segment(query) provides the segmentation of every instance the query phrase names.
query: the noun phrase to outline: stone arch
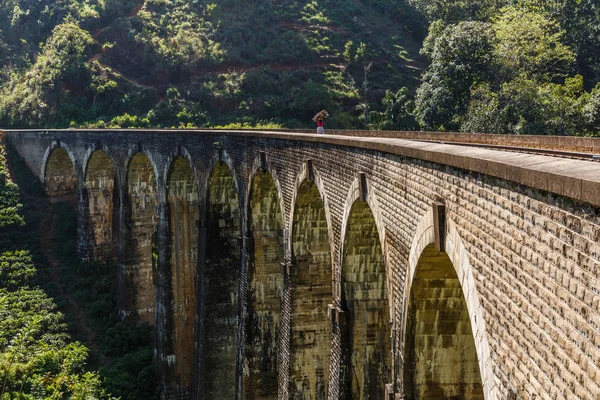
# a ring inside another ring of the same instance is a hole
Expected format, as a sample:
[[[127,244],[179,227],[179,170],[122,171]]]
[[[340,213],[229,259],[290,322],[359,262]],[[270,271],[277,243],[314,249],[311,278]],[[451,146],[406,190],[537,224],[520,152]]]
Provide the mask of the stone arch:
[[[385,394],[385,385],[391,381],[391,334],[386,269],[382,247],[375,218],[368,203],[358,198],[352,205],[346,225],[342,262],[341,305],[344,312],[341,327],[342,340],[341,397],[350,399],[382,399]]]
[[[204,398],[234,398],[236,385],[238,326],[239,294],[239,279],[241,260],[240,235],[241,234],[239,201],[236,181],[232,171],[227,163],[220,161],[214,164],[208,180],[206,208],[206,256],[203,285],[204,301],[204,360],[203,370],[209,372],[204,375]]]
[[[316,183],[310,179],[306,179],[299,186],[294,204],[292,232],[292,263],[289,280],[291,296],[290,391],[290,398],[326,399],[328,389],[331,339],[331,324],[327,311],[328,305],[332,300],[332,262],[329,229],[325,205]]]
[[[469,255],[459,234],[453,219],[447,218],[447,233],[445,243],[445,253],[449,258],[459,280],[469,317],[472,335],[475,341],[475,347],[483,390],[484,400],[495,400],[500,397],[495,383],[490,350],[484,316],[484,310],[480,303]],[[412,243],[409,258],[409,267],[406,280],[403,316],[407,316],[409,312],[409,303],[413,280],[422,255],[427,248],[435,243],[434,222],[433,208],[431,208],[423,217],[417,227]],[[407,318],[403,319],[402,335],[404,339],[404,348],[407,343]],[[406,357],[406,348],[402,354]]]
[[[286,205],[284,199],[280,181],[276,170],[271,163],[268,156],[258,157],[254,160],[249,177],[248,183],[246,189],[244,210],[251,210],[250,205],[252,193],[252,182],[257,173],[268,173],[272,179],[279,201],[280,212],[282,213],[282,219],[286,214]],[[247,231],[249,227],[245,226],[245,231]],[[246,225],[248,225],[248,220],[246,220]],[[285,218],[283,222],[285,225]]]
[[[106,260],[114,258],[115,254],[114,230],[115,210],[115,172],[110,158],[106,152],[102,150],[92,150],[86,160],[85,164],[85,172],[84,193],[87,204],[88,239],[91,246],[91,256],[95,259],[101,259]]]
[[[155,288],[157,270],[158,238],[157,240],[158,216],[157,210],[159,199],[157,179],[154,166],[147,154],[141,151],[134,154],[129,161],[127,168],[127,199],[126,220],[128,235],[126,242],[127,253],[126,262],[127,267],[126,276],[126,314],[134,316],[138,322],[154,324],[154,315],[156,299]]]
[[[171,284],[173,315],[173,349],[175,357],[175,380],[180,390],[191,391],[193,382],[194,368],[194,350],[195,344],[194,333],[196,310],[196,274],[198,258],[199,228],[199,213],[198,192],[194,174],[189,162],[185,157],[178,156],[173,158],[167,176],[167,199],[169,207]]]
[[[77,203],[77,196],[78,184],[76,164],[74,158],[66,149],[55,144],[48,149],[44,158],[42,175],[44,180],[45,191],[53,201],[63,201],[71,203],[75,206]]]
[[[297,176],[292,196],[292,200],[290,209],[289,224],[290,233],[293,232],[294,224],[296,220],[297,203],[301,187],[308,181],[315,185],[318,191],[320,199],[323,205],[324,211],[324,217],[327,225],[328,237],[328,242],[331,249],[335,248],[335,244],[333,236],[328,234],[332,231],[332,222],[329,204],[321,175],[317,169],[312,166],[312,162],[306,162]],[[288,247],[286,250],[286,255],[291,255],[293,251],[293,244],[292,240],[288,240]]]
[[[420,221],[411,249],[405,302],[404,359],[403,377],[405,394],[408,399],[496,399],[490,355],[481,307],[477,295],[471,266],[466,251],[453,222],[449,219],[444,251],[437,251],[435,244],[432,209]]]
[[[378,200],[370,180],[366,177],[360,176],[352,183],[345,202],[341,228],[340,246],[340,257],[343,258],[346,245],[345,237],[353,205],[357,201],[361,201],[366,202],[372,213],[379,241],[378,243],[381,248],[383,254],[384,270],[387,281],[387,287],[391,287],[392,272],[389,268],[387,257],[385,224],[382,219]],[[389,318],[393,318],[393,304],[394,306],[393,292],[388,291],[389,314]],[[341,287],[336,288],[340,292],[339,297],[341,297]],[[343,267],[343,259],[339,262]]]
[[[281,264],[284,260],[283,225],[283,212],[277,182],[266,168],[260,168],[251,176],[248,199],[248,238],[247,244],[248,258],[248,270],[246,334],[244,380],[244,399],[278,399],[278,354],[279,332],[281,324],[281,305],[284,281],[281,272]]]

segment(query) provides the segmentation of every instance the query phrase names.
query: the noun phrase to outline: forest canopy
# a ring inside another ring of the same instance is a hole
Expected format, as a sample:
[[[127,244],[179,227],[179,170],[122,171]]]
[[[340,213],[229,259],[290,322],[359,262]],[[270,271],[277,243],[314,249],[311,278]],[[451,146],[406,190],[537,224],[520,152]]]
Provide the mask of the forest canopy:
[[[199,0],[64,0],[49,2],[10,0],[0,4],[0,127],[173,127],[258,126],[295,128],[312,127],[311,116],[325,107],[331,114],[327,127],[336,128],[435,130],[524,134],[599,135],[600,95],[600,8],[595,0],[313,0],[304,2],[228,0],[210,2]]]

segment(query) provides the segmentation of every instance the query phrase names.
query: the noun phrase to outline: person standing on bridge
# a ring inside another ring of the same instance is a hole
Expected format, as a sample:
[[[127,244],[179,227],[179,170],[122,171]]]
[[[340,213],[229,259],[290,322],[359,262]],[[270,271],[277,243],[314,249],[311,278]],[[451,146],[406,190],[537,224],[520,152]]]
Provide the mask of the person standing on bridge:
[[[319,112],[313,117],[313,121],[317,123],[317,134],[325,134],[324,127],[324,121],[329,115],[327,111],[323,110]]]

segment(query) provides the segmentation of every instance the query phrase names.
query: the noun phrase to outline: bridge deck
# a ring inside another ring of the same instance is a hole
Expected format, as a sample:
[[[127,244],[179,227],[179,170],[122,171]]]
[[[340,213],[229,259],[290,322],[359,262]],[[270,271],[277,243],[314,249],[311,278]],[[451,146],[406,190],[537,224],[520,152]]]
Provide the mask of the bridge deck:
[[[319,135],[298,131],[220,130],[144,130],[126,129],[92,130],[17,130],[4,132],[23,132],[52,133],[65,132],[80,134],[90,132],[156,133],[161,132],[185,135],[216,135],[221,134],[323,143],[380,151],[384,153],[430,161],[488,175],[595,205],[600,207],[600,164],[590,161],[571,159],[562,159],[545,155],[527,154],[491,149],[471,147],[447,143],[426,142],[421,140],[460,140],[464,142],[499,144],[519,144],[525,147],[535,148],[535,144],[544,149],[554,148],[579,152],[583,149],[600,153],[600,139],[571,137],[516,136],[423,132],[349,131],[333,131],[334,134]],[[406,136],[412,139],[404,139],[396,137],[377,137],[373,134]]]

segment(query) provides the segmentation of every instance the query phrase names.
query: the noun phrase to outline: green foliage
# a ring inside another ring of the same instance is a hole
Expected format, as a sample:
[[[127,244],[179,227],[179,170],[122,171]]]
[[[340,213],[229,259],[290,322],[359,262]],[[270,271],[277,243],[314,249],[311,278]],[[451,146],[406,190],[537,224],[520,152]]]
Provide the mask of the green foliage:
[[[7,0],[0,7],[0,125],[9,127],[196,128],[215,126],[253,126],[267,120],[286,127],[313,127],[309,117],[324,107],[332,113],[328,126],[383,129],[404,127],[450,130],[462,129],[501,132],[556,132],[593,134],[600,129],[592,125],[594,105],[590,92],[600,80],[600,8],[595,0],[357,0],[312,0],[305,2],[224,0],[217,2],[177,0],[58,0],[47,4],[30,0]],[[565,124],[565,115],[555,104],[565,104],[569,89],[555,87],[578,75],[582,75],[584,93],[573,97],[571,110],[586,110],[581,124]],[[390,117],[390,96],[405,86],[415,102],[407,101],[396,117]],[[522,93],[516,83],[533,81],[536,95]],[[544,111],[520,112],[515,104],[538,104]],[[14,224],[17,209],[6,208],[4,220]],[[515,89],[513,105],[508,108],[510,94],[506,91]],[[517,113],[529,122],[514,123]],[[555,122],[535,121],[539,116]],[[428,68],[419,53],[430,60]]]
[[[567,79],[564,84],[548,83],[544,84],[531,80],[524,75],[503,84],[498,92],[491,91],[486,85],[474,89],[471,104],[461,130],[469,132],[489,132],[519,134],[549,134],[564,135],[568,133],[577,135],[588,134],[597,128],[584,119],[584,112],[588,104],[590,95],[583,90],[583,78],[579,76]]]
[[[471,85],[485,81],[492,75],[494,37],[489,24],[481,22],[462,22],[456,25],[449,25],[435,40],[431,54],[432,62],[424,77],[424,81],[417,91],[415,110],[415,114],[420,125],[427,129],[456,129],[459,125],[458,117],[468,109]]]
[[[507,2],[500,0],[481,0],[477,1],[467,0],[408,0],[430,21],[441,20],[447,23],[456,23],[461,21],[476,20],[487,20],[500,7]]]
[[[589,135],[599,131],[598,125],[593,123],[594,96],[585,91],[585,77],[575,74],[577,55],[567,44],[568,33],[552,15],[547,4],[524,1],[515,6],[501,9],[487,22],[461,22],[443,27],[443,22],[438,20],[431,24],[422,52],[431,59],[431,64],[424,76],[424,81],[417,91],[415,115],[422,128],[438,130],[461,130],[469,132],[481,132],[527,134]]]
[[[507,8],[494,21],[493,30],[496,37],[495,56],[504,69],[512,76],[524,73],[536,79],[548,81],[554,81],[563,79],[573,71],[575,60],[575,55],[568,46],[563,43],[565,32],[556,21],[549,19],[538,13],[517,8]]]
[[[598,84],[590,94],[590,98],[584,108],[584,117],[587,123],[592,127],[596,127],[600,126],[600,84]]]
[[[4,287],[11,290],[15,290],[22,286],[28,286],[32,284],[36,272],[35,267],[28,252],[23,250],[0,253],[0,281]]]
[[[385,111],[381,112],[373,111],[371,117],[372,128],[383,130],[416,130],[418,126],[414,116],[414,101],[408,95],[408,88],[404,87],[394,93],[388,90],[382,101]]]
[[[260,1],[246,4],[237,1],[203,2],[151,0],[145,2],[105,0],[60,0],[45,9],[28,0],[12,0],[0,15],[0,30],[23,33],[25,19],[38,19],[40,30],[21,35],[26,45],[18,45],[20,39],[0,33],[0,57],[7,51],[14,57],[0,75],[0,125],[13,127],[204,127],[234,123],[255,125],[266,119],[290,126],[311,126],[310,116],[325,106],[334,114],[343,114],[344,124],[357,125],[354,110],[359,100],[357,86],[363,86],[363,61],[370,65],[368,93],[363,89],[362,104],[378,105],[387,89],[408,86],[414,90],[419,73],[419,41],[423,30],[417,12],[403,0],[356,2],[352,0],[318,0],[307,2]],[[356,43],[351,60],[345,61],[342,55],[346,43]],[[73,43],[59,52],[52,45],[64,37]],[[3,30],[2,20],[10,28],[12,19],[20,27]],[[170,87],[178,91],[177,98],[169,93]],[[332,75],[335,70],[348,73]]]
[[[35,286],[37,272],[30,252],[25,250],[11,250],[0,253],[0,399],[77,399],[82,400],[113,399],[105,391],[100,376],[96,373],[86,371],[87,348],[79,342],[71,342],[62,314],[57,311],[56,303],[40,288]],[[6,224],[6,219],[2,219],[3,223],[0,227],[0,241],[3,247],[17,247],[22,244],[12,230],[17,226],[24,225],[24,220],[18,215],[19,189],[8,178],[3,148],[0,152],[0,213],[3,217],[8,215],[5,210],[12,209],[11,213],[19,217],[18,221]]]
[[[92,37],[75,23],[68,22],[57,26],[53,31],[52,35],[44,45],[42,51],[29,71],[24,74],[15,74],[0,93],[0,120],[12,126],[35,126],[58,117],[60,107],[66,100],[60,89],[81,83],[85,78],[86,70],[85,61],[93,42]]]
[[[213,129],[241,129],[264,130],[275,130],[282,129],[282,125],[271,121],[263,121],[255,124],[247,123],[246,122],[242,123],[236,122],[238,123],[230,123],[226,125],[214,126]]]

